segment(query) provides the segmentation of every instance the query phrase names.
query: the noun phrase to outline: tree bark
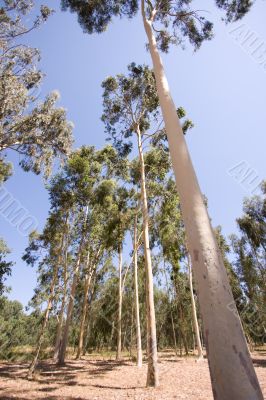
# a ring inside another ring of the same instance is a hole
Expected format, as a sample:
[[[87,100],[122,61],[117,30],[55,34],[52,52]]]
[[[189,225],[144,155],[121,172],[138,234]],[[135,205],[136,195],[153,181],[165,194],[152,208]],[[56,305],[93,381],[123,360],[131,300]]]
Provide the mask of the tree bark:
[[[155,387],[159,386],[159,382],[157,360],[157,349],[156,326],[154,300],[153,285],[153,278],[150,249],[149,240],[149,232],[148,209],[146,188],[145,181],[145,168],[143,151],[142,146],[141,133],[138,125],[136,131],[138,139],[138,146],[141,174],[141,194],[142,204],[143,226],[144,257],[145,259],[146,285],[146,291],[147,327],[147,346],[148,368],[146,385]]]
[[[84,286],[84,293],[82,309],[80,326],[79,339],[78,349],[77,352],[76,359],[80,359],[83,347],[84,337],[85,325],[88,307],[88,294],[90,286],[92,276],[94,268],[93,270],[92,266],[90,269],[90,255],[88,251],[88,253],[86,263],[86,271]]]
[[[121,349],[122,329],[122,247],[120,244],[119,249],[119,267],[118,265],[119,272],[119,276],[118,305],[117,325],[117,345],[116,360],[120,360],[121,358]]]
[[[69,300],[66,320],[63,333],[62,340],[60,346],[57,363],[59,365],[64,365],[67,345],[70,325],[73,311],[74,301],[78,279],[81,261],[83,247],[85,236],[85,229],[88,212],[88,207],[86,207],[84,225],[82,235],[79,246],[77,258],[76,263],[73,274],[73,278],[71,286],[71,290]]]
[[[135,308],[135,318],[136,328],[137,350],[137,365],[139,368],[142,367],[142,355],[141,334],[140,321],[139,304],[138,283],[138,253],[137,232],[137,215],[135,216],[134,233],[134,245],[133,243],[134,249],[134,280]]]
[[[27,374],[28,379],[32,379],[34,372],[36,368],[40,352],[44,337],[45,330],[47,325],[50,311],[51,310],[54,297],[55,289],[56,282],[58,278],[58,273],[59,263],[57,263],[54,268],[53,276],[50,289],[50,293],[47,305],[44,316],[43,322],[41,328],[40,334],[39,335],[34,357],[31,363],[28,372],[28,376]]]
[[[196,338],[197,347],[198,355],[198,360],[203,359],[203,352],[200,337],[199,326],[198,322],[197,315],[195,300],[193,290],[192,270],[191,267],[189,256],[188,257],[188,269],[189,281],[191,297],[192,314],[194,331]]]
[[[86,351],[89,340],[90,334],[91,318],[88,318],[88,316],[90,312],[91,306],[92,304],[95,287],[95,283],[97,278],[95,272],[94,277],[91,287],[91,295],[89,298],[87,316],[86,327],[86,331],[84,343],[83,348],[83,356],[86,355]]]
[[[230,399],[239,400],[262,400],[263,397],[247,346],[239,317],[237,312],[233,312],[227,307],[234,301],[226,271],[210,222],[206,207],[203,199],[177,114],[175,106],[171,96],[163,65],[152,29],[152,20],[147,20],[145,12],[145,1],[141,0],[143,21],[149,44],[149,48],[152,59],[159,98],[160,104],[162,110],[177,187],[180,198],[181,209],[188,241],[188,248],[194,270],[205,335],[205,339],[214,397],[218,400],[226,400]],[[153,19],[156,11],[154,10],[151,18]]]
[[[66,302],[67,294],[68,274],[68,237],[67,235],[64,253],[64,265],[63,280],[64,282],[63,295],[61,307],[59,315],[59,320],[57,326],[57,330],[55,343],[54,352],[54,360],[57,360],[59,355],[59,351],[61,342],[62,332],[64,320],[64,315]],[[67,234],[68,235],[68,231]]]
[[[58,273],[60,264],[61,266],[62,258],[62,254],[65,236],[63,232],[58,251],[58,259],[56,264],[54,267],[53,275],[51,284],[50,289],[50,294],[48,300],[47,307],[45,312],[43,321],[40,333],[38,339],[37,345],[34,358],[29,368],[28,374],[28,378],[31,379],[33,375],[36,368],[40,352],[44,337],[45,330],[48,322],[50,311],[52,307],[52,304],[54,300],[55,291],[55,287],[58,279]],[[68,217],[68,213],[66,217],[65,223],[67,226]]]
[[[67,345],[70,325],[73,310],[75,294],[78,281],[78,277],[79,273],[81,257],[81,245],[80,247],[78,256],[74,270],[73,278],[71,286],[71,290],[68,305],[66,320],[63,333],[58,356],[57,364],[60,365],[64,365]]]

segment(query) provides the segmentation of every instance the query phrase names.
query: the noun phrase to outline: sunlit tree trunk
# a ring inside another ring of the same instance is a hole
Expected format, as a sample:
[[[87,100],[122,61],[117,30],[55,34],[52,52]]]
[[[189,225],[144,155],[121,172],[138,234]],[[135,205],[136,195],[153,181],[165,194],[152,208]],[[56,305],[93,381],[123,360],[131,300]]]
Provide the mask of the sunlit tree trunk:
[[[120,244],[118,253],[119,259],[119,263],[118,267],[119,271],[119,278],[118,299],[118,304],[117,323],[117,348],[116,359],[119,360],[121,359],[121,350],[122,330],[122,247]]]
[[[146,386],[159,386],[158,368],[157,363],[157,349],[156,326],[153,287],[153,278],[150,249],[149,240],[149,229],[147,197],[145,181],[145,168],[143,151],[142,146],[141,133],[138,125],[137,127],[138,146],[141,174],[141,194],[142,204],[143,226],[144,258],[145,256],[146,285],[146,296],[147,302],[146,306],[147,314],[147,345],[148,369]]]
[[[138,253],[137,232],[137,215],[135,216],[134,233],[134,281],[135,309],[135,318],[136,328],[137,350],[137,365],[138,367],[142,367],[142,355],[141,334],[140,321],[139,304],[138,283]]]
[[[79,338],[78,350],[77,351],[76,359],[80,359],[83,347],[84,338],[84,334],[86,318],[88,307],[88,294],[92,276],[93,270],[92,266],[90,269],[90,256],[89,251],[87,255],[86,266],[86,272],[84,286],[84,292],[83,303],[82,308],[80,325]]]
[[[133,334],[134,318],[134,302],[132,297],[132,300],[131,305],[132,303],[131,310],[131,316],[130,331],[130,335],[129,352],[130,358],[132,361],[132,354],[133,338]],[[134,293],[132,293],[133,295],[134,297]]]
[[[59,314],[59,320],[58,320],[56,336],[54,351],[54,360],[57,360],[58,358],[60,346],[61,341],[64,318],[65,308],[67,296],[68,274],[68,236],[67,236],[65,245],[64,254],[64,260],[63,283],[64,287],[63,288],[63,294],[61,306]]]
[[[64,328],[58,356],[58,360],[57,361],[58,365],[63,365],[65,361],[66,350],[67,346],[69,331],[72,315],[76,290],[77,285],[78,281],[78,277],[80,268],[81,256],[81,250],[82,252],[81,246],[80,246],[78,255],[74,270],[72,283],[71,286],[71,290],[68,303],[67,314]]]
[[[87,318],[86,325],[86,331],[84,343],[83,348],[83,355],[85,355],[90,336],[90,332],[91,324],[92,322],[90,317],[90,313],[93,297],[94,292],[95,288],[95,283],[97,278],[96,274],[96,270],[93,276],[93,281],[91,285],[90,296],[88,304]]]
[[[54,299],[55,287],[58,277],[58,273],[59,263],[57,263],[54,267],[53,275],[50,289],[50,293],[47,305],[44,316],[43,321],[39,335],[37,344],[34,357],[29,368],[28,375],[28,379],[32,379],[36,366],[38,361],[39,355],[43,341],[46,327],[48,322],[49,314],[52,307],[53,299]]]
[[[145,12],[145,1],[141,0],[144,26],[148,38],[150,54],[152,58],[158,93],[168,139],[170,153],[174,171],[188,243],[188,249],[191,257],[204,327],[205,339],[214,397],[218,400],[226,400],[230,399],[239,400],[263,400],[262,394],[247,346],[238,314],[230,310],[228,306],[234,301],[226,271],[210,222],[209,218],[190,157],[175,106],[170,93],[168,84],[152,28],[152,24],[156,11],[152,11],[151,20],[147,20]]]
[[[28,373],[28,378],[31,379],[34,373],[38,361],[39,355],[43,341],[46,327],[48,322],[49,316],[53,301],[54,301],[55,291],[56,284],[58,280],[58,274],[59,268],[62,263],[62,253],[64,244],[65,234],[62,234],[60,245],[58,249],[58,253],[57,262],[54,267],[53,275],[51,284],[50,288],[50,292],[47,305],[44,316],[43,321],[39,335],[37,344],[34,358],[30,366]],[[68,219],[68,215],[67,213],[65,224],[67,227]]]
[[[194,331],[196,338],[197,347],[198,355],[198,360],[203,359],[203,354],[201,342],[200,337],[199,326],[198,322],[197,315],[195,300],[193,290],[193,285],[192,272],[189,255],[188,258],[188,269],[189,281],[191,298],[192,312],[193,323]]]
[[[66,320],[63,333],[58,356],[57,365],[63,365],[65,361],[66,350],[67,346],[69,331],[72,315],[76,290],[80,268],[82,253],[85,236],[85,229],[88,212],[88,207],[86,207],[85,215],[84,224],[82,235],[79,246],[78,251],[75,267],[73,272],[73,276],[68,304]]]

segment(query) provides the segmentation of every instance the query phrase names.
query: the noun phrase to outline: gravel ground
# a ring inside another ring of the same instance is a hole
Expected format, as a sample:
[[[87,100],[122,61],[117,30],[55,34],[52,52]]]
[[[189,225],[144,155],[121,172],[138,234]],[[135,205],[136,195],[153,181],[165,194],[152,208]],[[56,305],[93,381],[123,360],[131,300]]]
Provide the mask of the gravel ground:
[[[42,399],[53,400],[115,400],[126,399],[147,400],[168,399],[213,400],[211,388],[207,361],[196,362],[194,358],[183,359],[175,357],[169,353],[160,354],[160,387],[156,389],[145,389],[146,365],[139,369],[130,361],[121,362],[85,357],[80,361],[69,360],[64,367],[59,368],[49,361],[42,363],[34,381],[26,380],[27,364],[17,363],[0,363],[0,399],[5,400],[15,399],[28,400]],[[257,374],[263,390],[264,395],[266,398],[266,351],[261,354],[253,354],[253,359]]]

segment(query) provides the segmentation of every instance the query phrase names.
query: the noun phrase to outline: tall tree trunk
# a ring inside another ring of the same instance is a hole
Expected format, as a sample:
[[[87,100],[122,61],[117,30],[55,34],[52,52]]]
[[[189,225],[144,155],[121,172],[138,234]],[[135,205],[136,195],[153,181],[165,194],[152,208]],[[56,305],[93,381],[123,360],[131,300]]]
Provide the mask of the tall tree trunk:
[[[196,338],[197,347],[198,355],[198,360],[203,359],[203,354],[201,342],[200,337],[199,327],[198,323],[196,307],[194,295],[193,290],[192,270],[191,268],[190,259],[188,255],[188,269],[189,281],[191,297],[192,313],[193,323],[194,331]]]
[[[84,243],[85,235],[85,230],[88,212],[88,207],[86,207],[85,216],[84,220],[82,236],[80,242],[77,257],[76,264],[74,269],[70,295],[69,300],[67,312],[66,320],[63,333],[58,356],[57,365],[64,365],[67,345],[70,325],[73,311],[74,301],[78,279],[81,261],[83,247]]]
[[[64,315],[67,296],[68,274],[68,236],[67,236],[65,245],[64,256],[64,263],[63,282],[64,286],[63,290],[63,294],[61,306],[59,314],[59,320],[57,326],[56,338],[55,342],[54,353],[54,360],[57,360],[59,355],[59,351],[61,342],[62,332],[64,320]]]
[[[90,286],[92,276],[94,269],[92,266],[90,269],[90,263],[89,258],[90,260],[89,252],[88,252],[86,264],[86,270],[87,270],[85,278],[84,287],[84,293],[82,309],[80,326],[79,339],[78,349],[77,352],[76,359],[80,359],[83,347],[84,338],[85,324],[87,314],[88,306],[88,294]]]
[[[170,303],[170,312],[172,329],[174,344],[175,352],[178,357],[178,355],[177,344],[175,328],[174,324],[173,311],[172,300],[169,285],[166,271],[165,267],[165,263],[163,263],[163,269],[165,277],[166,287],[168,296]]]
[[[153,285],[153,278],[150,249],[149,240],[149,229],[147,195],[145,181],[145,169],[140,128],[137,126],[138,147],[141,173],[141,194],[142,204],[143,226],[144,257],[145,257],[146,286],[147,295],[146,296],[147,302],[146,306],[147,312],[147,331],[148,369],[146,386],[158,387],[159,383],[157,360],[157,349],[156,326],[154,300]]]
[[[64,281],[64,288],[62,301],[60,310],[59,315],[59,320],[58,320],[56,336],[54,351],[54,357],[53,355],[54,360],[57,360],[58,359],[59,351],[61,343],[62,333],[64,321],[64,315],[66,303],[67,293],[67,281]]]
[[[95,272],[93,282],[91,286],[91,292],[90,290],[91,295],[89,298],[87,314],[86,330],[84,343],[83,348],[83,356],[87,355],[86,354],[86,351],[89,340],[90,335],[91,319],[92,318],[88,317],[90,315],[90,311],[94,293],[95,287],[95,283],[97,278]]]
[[[59,351],[57,363],[59,365],[64,365],[65,361],[66,350],[67,346],[69,331],[72,315],[74,303],[75,294],[77,285],[81,259],[81,252],[82,250],[80,245],[78,256],[74,270],[73,277],[69,299],[65,324]]]
[[[116,360],[120,360],[121,358],[121,349],[122,329],[122,244],[121,246],[120,244],[118,253],[119,257],[119,267],[118,265],[119,272],[119,276],[118,305],[117,325],[117,345]]]
[[[136,328],[137,350],[137,365],[138,367],[142,367],[142,353],[141,334],[140,321],[139,304],[138,283],[138,253],[137,232],[137,215],[135,216],[134,231],[134,245],[133,243],[134,249],[134,280],[135,308],[135,318]]]
[[[37,344],[34,357],[30,365],[28,372],[28,379],[32,379],[38,361],[39,355],[43,341],[44,337],[45,330],[47,325],[50,311],[52,307],[53,299],[54,299],[55,287],[58,277],[58,273],[59,263],[57,263],[54,268],[53,276],[50,288],[50,293],[48,301],[43,320],[41,328],[39,335]]]
[[[205,339],[214,397],[218,400],[236,399],[241,400],[262,400],[263,397],[247,346],[239,317],[236,312],[231,312],[228,306],[234,301],[225,267],[211,226],[209,217],[203,199],[177,114],[175,105],[172,99],[154,34],[152,30],[152,20],[147,20],[145,13],[145,1],[141,0],[144,27],[148,38],[150,51],[153,63],[158,93],[168,139],[170,153],[174,171],[188,243],[188,247],[192,262],[198,292],[200,308],[205,332]],[[152,12],[153,19],[156,12]]]
[[[50,288],[50,292],[47,305],[45,312],[43,321],[37,344],[34,358],[29,368],[28,374],[28,378],[31,379],[33,375],[36,368],[40,352],[44,337],[45,330],[48,322],[50,311],[52,307],[52,304],[54,300],[55,291],[55,287],[58,279],[58,271],[62,261],[62,254],[65,236],[63,232],[58,252],[58,256],[56,265],[54,267],[53,275],[51,284]],[[66,216],[65,224],[67,225],[68,217],[68,213]]]
[[[131,361],[132,361],[132,354],[133,338],[133,334],[134,318],[134,301],[132,297],[132,300],[131,305],[132,303],[131,310],[131,315],[130,332],[130,338],[129,349],[129,353]],[[132,294],[134,297],[134,293],[132,290]]]

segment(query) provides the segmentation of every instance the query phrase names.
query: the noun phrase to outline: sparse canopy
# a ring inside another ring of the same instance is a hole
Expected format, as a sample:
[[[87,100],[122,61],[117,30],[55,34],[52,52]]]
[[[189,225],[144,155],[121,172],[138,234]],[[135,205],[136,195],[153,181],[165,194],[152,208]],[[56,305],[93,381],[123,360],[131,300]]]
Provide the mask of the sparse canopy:
[[[195,9],[193,0],[144,0],[145,11],[148,19],[152,19],[158,45],[162,51],[167,52],[171,44],[175,44],[180,45],[187,41],[196,49],[200,47],[203,41],[212,39],[213,35],[213,24],[204,17],[204,11]],[[85,32],[90,34],[95,33],[100,33],[106,30],[110,22],[116,17],[124,17],[131,18],[136,15],[140,7],[141,2],[137,0],[103,1],[94,0],[89,2],[85,0],[61,0],[63,10],[68,10],[77,13],[79,22]],[[232,22],[242,18],[250,9],[253,3],[251,0],[214,0],[217,7],[225,11],[225,22]]]
[[[150,139],[152,145],[167,150],[166,135],[163,124],[163,121],[159,106],[159,101],[157,93],[155,79],[153,71],[147,65],[138,65],[132,62],[128,67],[128,75],[119,74],[113,77],[109,77],[101,84],[104,90],[103,95],[103,110],[102,121],[104,122],[106,131],[108,135],[108,140],[112,140],[115,147],[122,156],[128,155],[132,150],[133,145],[132,136],[136,133],[137,125],[144,141]],[[176,111],[183,124],[183,132],[185,133],[194,126],[190,120],[184,118],[186,114],[185,110],[181,107]]]
[[[16,151],[20,156],[20,164],[25,171],[32,171],[38,174],[42,172],[49,176],[55,158],[64,158],[70,151],[72,144],[72,124],[66,120],[66,111],[62,108],[57,108],[56,103],[59,97],[57,92],[50,93],[44,101],[37,101],[41,82],[44,74],[38,69],[38,63],[40,59],[39,49],[31,48],[17,42],[20,38],[46,21],[52,11],[48,7],[42,6],[39,15],[30,27],[24,24],[25,17],[35,3],[23,1],[5,1],[0,10],[0,119],[0,177],[3,182],[11,173],[11,166],[4,159],[7,150]]]

